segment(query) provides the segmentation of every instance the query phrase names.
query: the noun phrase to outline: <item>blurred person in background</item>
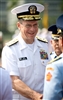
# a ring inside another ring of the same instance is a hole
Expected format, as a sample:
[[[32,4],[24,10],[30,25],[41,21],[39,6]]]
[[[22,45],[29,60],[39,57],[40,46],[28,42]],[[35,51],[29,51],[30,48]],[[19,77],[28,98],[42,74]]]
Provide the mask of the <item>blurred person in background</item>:
[[[48,48],[47,43],[39,39],[35,38],[36,35],[38,31],[38,20],[40,20],[41,19],[40,14],[44,9],[44,6],[40,4],[36,3],[27,3],[29,4],[24,4],[17,7],[12,10],[11,12],[16,15],[18,19],[17,26],[20,31],[19,35],[11,41],[8,43],[7,44],[3,49],[2,54],[2,65],[10,74],[12,80],[13,90],[14,88],[13,95],[13,100],[41,100],[42,98],[43,89],[44,83],[44,79],[45,69],[46,65],[49,60]]]
[[[59,43],[59,48],[60,48],[62,52],[61,55],[60,55],[54,59],[55,60],[48,62],[50,63],[46,66],[46,70],[45,77],[44,86],[43,99],[41,100],[63,100],[63,14],[59,16],[56,22],[57,31],[57,35],[59,35],[59,41],[58,39]]]
[[[59,35],[57,33],[57,29],[56,25],[53,25],[49,27],[48,30],[49,31],[53,32],[52,33],[52,34],[51,38],[52,36],[51,42],[50,40],[53,50],[54,51],[50,53],[52,59],[56,58],[58,56],[62,53],[60,48],[59,45]]]
[[[51,41],[52,37],[51,39],[52,33],[45,28],[41,28],[43,29],[36,35],[37,38],[37,36],[41,39],[48,42],[49,53],[50,53],[54,50],[53,49],[51,45]]]

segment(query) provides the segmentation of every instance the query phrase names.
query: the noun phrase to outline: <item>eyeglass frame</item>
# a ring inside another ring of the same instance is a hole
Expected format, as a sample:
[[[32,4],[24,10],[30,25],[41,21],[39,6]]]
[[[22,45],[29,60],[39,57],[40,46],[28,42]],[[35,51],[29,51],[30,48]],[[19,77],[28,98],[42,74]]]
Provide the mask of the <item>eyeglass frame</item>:
[[[21,24],[28,29],[32,28],[30,27],[38,28],[39,26],[39,24],[38,23],[33,25],[28,24],[26,25],[23,24],[21,20],[20,23]]]

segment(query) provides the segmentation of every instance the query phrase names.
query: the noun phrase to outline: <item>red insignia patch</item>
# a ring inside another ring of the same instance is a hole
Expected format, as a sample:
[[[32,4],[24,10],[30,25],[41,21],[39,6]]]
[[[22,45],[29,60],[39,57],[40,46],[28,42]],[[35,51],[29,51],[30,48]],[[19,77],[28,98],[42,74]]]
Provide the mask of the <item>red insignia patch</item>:
[[[46,80],[49,81],[51,80],[52,76],[50,72],[48,72],[46,76]]]

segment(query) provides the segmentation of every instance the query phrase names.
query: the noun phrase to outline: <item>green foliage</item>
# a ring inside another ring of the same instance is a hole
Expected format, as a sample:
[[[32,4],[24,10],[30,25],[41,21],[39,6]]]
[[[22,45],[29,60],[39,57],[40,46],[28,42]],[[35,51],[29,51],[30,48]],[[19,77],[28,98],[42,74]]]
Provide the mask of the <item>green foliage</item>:
[[[61,7],[61,11],[63,11],[63,0],[61,0],[60,7]]]
[[[15,6],[17,5],[18,1],[19,0],[9,0],[8,3],[8,7],[6,8],[10,9]]]

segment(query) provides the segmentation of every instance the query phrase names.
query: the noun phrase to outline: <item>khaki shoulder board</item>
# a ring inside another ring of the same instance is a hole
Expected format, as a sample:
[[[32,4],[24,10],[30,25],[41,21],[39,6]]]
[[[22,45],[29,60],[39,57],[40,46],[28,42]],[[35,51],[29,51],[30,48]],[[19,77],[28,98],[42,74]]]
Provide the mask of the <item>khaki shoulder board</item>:
[[[19,41],[17,40],[19,39],[15,38],[13,39],[7,43],[6,44],[7,46],[11,46],[17,43]]]
[[[55,58],[49,62],[47,63],[50,64],[62,58],[62,57],[59,56]]]
[[[47,43],[49,42],[45,39],[41,38],[37,36],[36,37],[37,39],[42,42]]]

